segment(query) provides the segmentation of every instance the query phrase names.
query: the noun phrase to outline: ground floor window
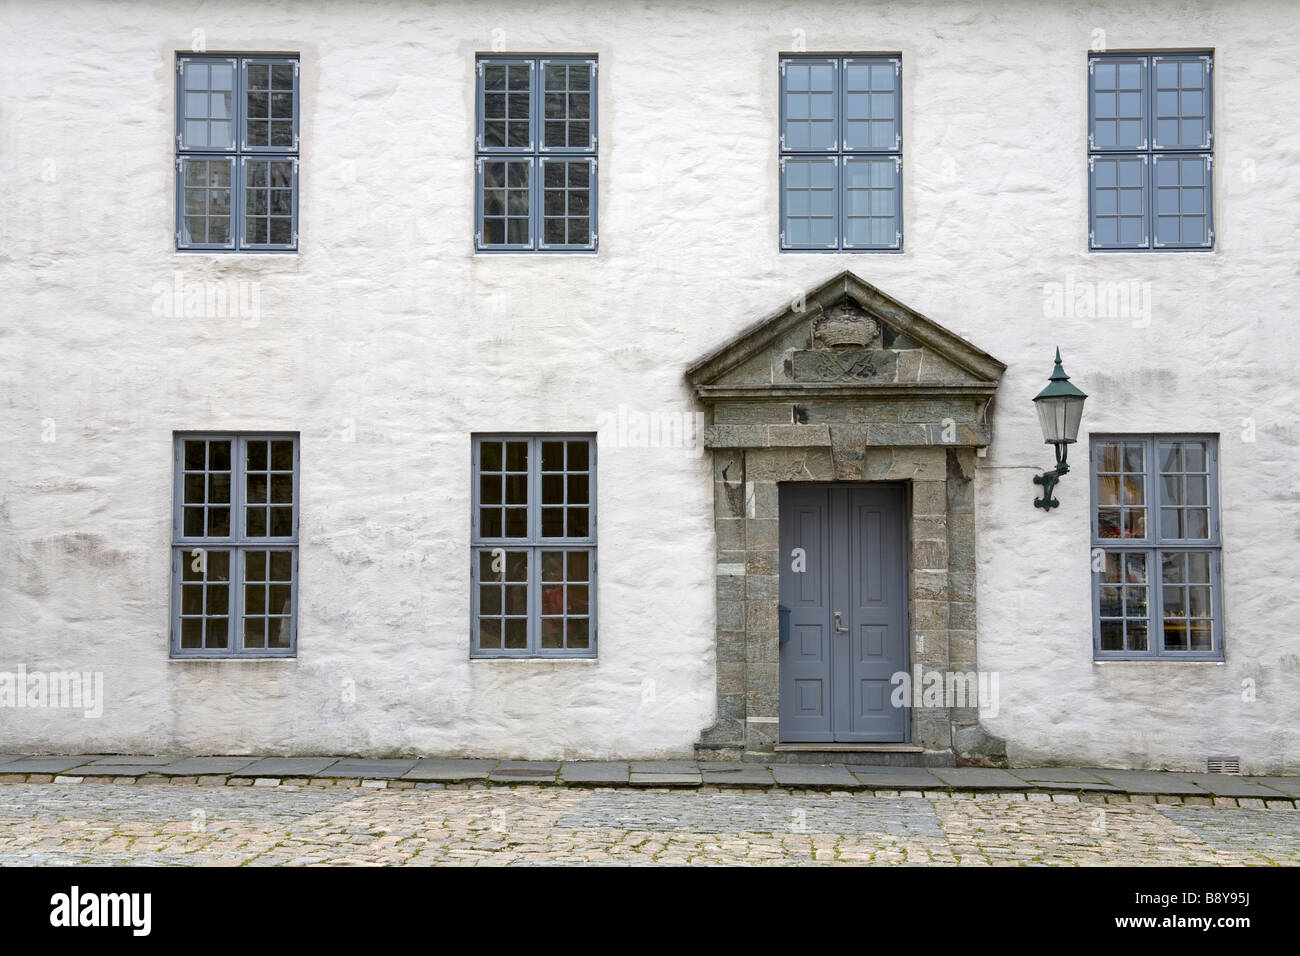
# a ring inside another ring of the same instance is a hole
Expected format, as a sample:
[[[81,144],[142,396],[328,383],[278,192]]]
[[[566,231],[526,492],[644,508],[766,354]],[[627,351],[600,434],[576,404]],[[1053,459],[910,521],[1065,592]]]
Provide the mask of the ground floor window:
[[[471,651],[473,657],[594,657],[596,653],[595,606],[596,558],[595,491],[595,438],[589,435],[482,435],[473,437],[472,576],[473,581]]]
[[[186,434],[175,435],[171,653],[175,657],[274,657],[296,655],[299,454],[297,434]]]
[[[1218,498],[1218,444],[1215,435],[1093,435],[1091,440],[1094,651],[1096,659],[1223,659],[1223,619]]]

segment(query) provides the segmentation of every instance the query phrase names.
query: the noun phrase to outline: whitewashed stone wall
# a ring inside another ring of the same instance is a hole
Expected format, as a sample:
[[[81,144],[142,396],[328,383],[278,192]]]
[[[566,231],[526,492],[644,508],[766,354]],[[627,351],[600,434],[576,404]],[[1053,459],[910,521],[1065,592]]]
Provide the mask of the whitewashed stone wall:
[[[1295,376],[1300,131],[1281,108],[1297,96],[1293,13],[1285,3],[1098,5],[1087,13],[1037,4],[743,3],[713,5],[498,2],[304,6],[233,2],[213,5],[9,2],[0,16],[0,668],[101,670],[107,699],[98,720],[59,710],[0,709],[0,750],[472,754],[527,758],[685,755],[715,716],[712,491],[708,461],[695,450],[624,447],[608,432],[600,440],[600,660],[592,662],[469,662],[469,434],[475,430],[593,430],[619,412],[692,413],[682,370],[717,344],[845,268],[969,339],[1009,365],[993,409],[993,447],[977,469],[980,667],[1000,672],[1001,709],[986,729],[1006,739],[1010,759],[1195,769],[1209,753],[1239,755],[1246,770],[1300,769],[1300,645],[1294,581],[1300,529]],[[1051,464],[1031,406],[1057,344],[1088,401],[1084,430],[1219,432],[1227,663],[1092,663],[1085,446],[1050,516],[1032,508],[1031,474]],[[301,650],[295,662],[170,662],[167,655],[172,431],[184,429],[290,429],[302,432]],[[1085,54],[1101,32],[1109,49],[1215,49],[1215,253],[1087,254]],[[173,250],[174,55],[191,47],[199,29],[209,51],[298,51],[302,60],[301,250],[289,256],[177,255]],[[475,257],[472,250],[474,54],[493,51],[597,53],[600,59],[600,255]],[[777,253],[777,54],[797,50],[902,52],[906,252],[901,255],[798,255]],[[1132,314],[1045,316],[1049,284],[1137,283],[1143,307]],[[237,282],[258,299],[257,317],[168,315],[162,299],[179,282]]]

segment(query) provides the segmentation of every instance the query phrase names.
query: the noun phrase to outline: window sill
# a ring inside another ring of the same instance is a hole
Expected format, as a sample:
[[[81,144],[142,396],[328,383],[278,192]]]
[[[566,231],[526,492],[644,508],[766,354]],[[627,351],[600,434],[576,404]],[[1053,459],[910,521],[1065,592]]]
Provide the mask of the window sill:
[[[471,663],[512,663],[535,664],[585,664],[594,665],[600,660],[596,657],[497,657],[471,656],[469,659]]]
[[[1226,665],[1226,659],[1191,659],[1183,660],[1167,658],[1115,658],[1113,659],[1094,659],[1091,664],[1098,665],[1131,664],[1169,664],[1183,666],[1196,664],[1222,666]]]
[[[296,663],[298,658],[294,656],[235,657],[193,656],[178,657],[169,655],[168,663],[234,663],[245,664],[275,662],[280,663]]]

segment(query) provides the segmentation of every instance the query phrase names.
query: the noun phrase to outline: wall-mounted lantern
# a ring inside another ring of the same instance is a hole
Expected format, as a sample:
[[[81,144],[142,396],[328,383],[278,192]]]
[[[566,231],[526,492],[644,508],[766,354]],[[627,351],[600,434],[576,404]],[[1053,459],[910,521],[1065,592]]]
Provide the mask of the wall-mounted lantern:
[[[1071,383],[1062,366],[1059,347],[1056,352],[1055,365],[1047,386],[1033,400],[1036,406],[1045,442],[1055,447],[1056,468],[1033,478],[1034,483],[1043,486],[1043,496],[1034,500],[1035,506],[1049,511],[1060,503],[1051,495],[1061,476],[1069,471],[1067,460],[1068,445],[1076,442],[1086,395]]]

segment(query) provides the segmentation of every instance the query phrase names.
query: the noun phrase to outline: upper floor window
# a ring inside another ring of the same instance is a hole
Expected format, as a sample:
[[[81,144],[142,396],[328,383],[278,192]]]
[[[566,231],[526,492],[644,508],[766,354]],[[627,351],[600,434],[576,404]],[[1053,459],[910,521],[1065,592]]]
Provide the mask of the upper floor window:
[[[1212,194],[1212,57],[1208,54],[1100,54],[1089,57],[1089,120],[1090,248],[1096,250],[1206,250],[1213,247]]]
[[[298,437],[292,434],[177,434],[175,453],[172,586],[172,657],[289,657],[296,653],[299,470]]]
[[[783,57],[780,62],[780,249],[785,250],[851,251],[901,251],[902,242],[901,58],[895,55],[835,57],[813,56]]]
[[[595,439],[581,435],[493,435],[473,438],[472,575],[472,657],[594,657],[596,652],[595,609],[596,555],[595,500]]]
[[[298,235],[299,65],[296,56],[178,56],[176,111],[177,132],[176,243],[179,250],[214,251],[296,251]]]
[[[597,244],[597,60],[593,57],[547,57],[494,56],[477,59],[476,202],[475,245],[479,251],[559,252],[596,251]]]
[[[1094,651],[1096,658],[1223,659],[1223,621],[1218,501],[1218,444],[1213,436],[1093,436],[1090,443],[1093,496],[1092,536],[1093,548]]]

